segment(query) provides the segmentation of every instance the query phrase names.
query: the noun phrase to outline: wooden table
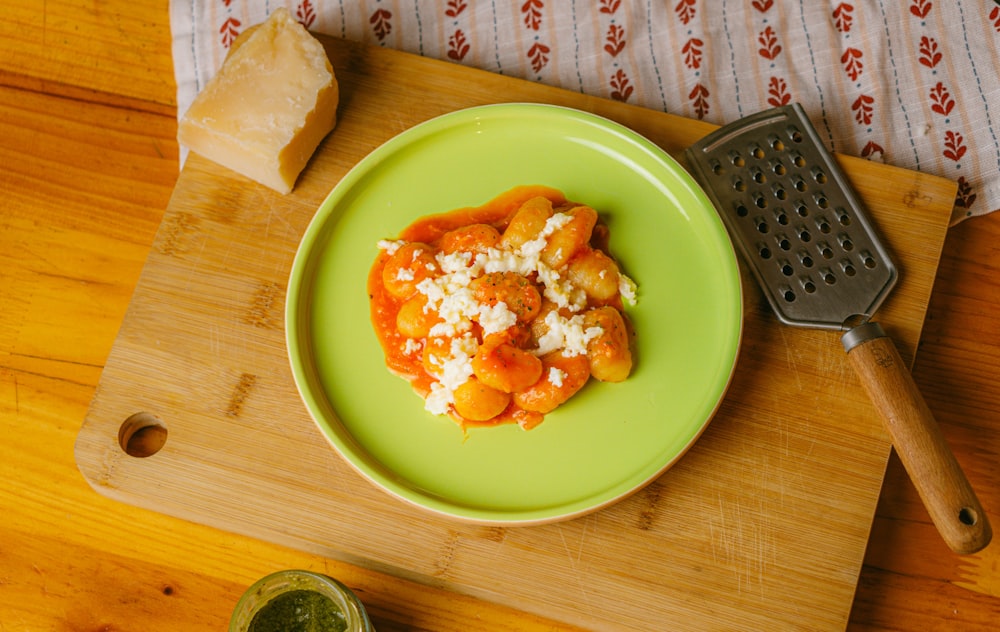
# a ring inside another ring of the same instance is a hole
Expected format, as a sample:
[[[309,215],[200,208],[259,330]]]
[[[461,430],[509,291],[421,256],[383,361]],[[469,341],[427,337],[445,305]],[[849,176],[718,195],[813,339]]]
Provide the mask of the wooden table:
[[[11,3],[0,22],[0,367],[0,512],[0,630],[223,630],[237,598],[252,581],[277,568],[307,567],[333,574],[358,590],[380,630],[564,630],[565,626],[488,603],[110,501],[94,492],[76,470],[72,448],[179,171],[167,3],[161,0],[68,1]],[[950,230],[915,367],[915,376],[995,525],[1000,505],[1000,214],[967,221]],[[968,557],[955,556],[942,544],[897,460],[891,460],[851,618],[850,629],[992,629],[1000,618],[1000,544]]]

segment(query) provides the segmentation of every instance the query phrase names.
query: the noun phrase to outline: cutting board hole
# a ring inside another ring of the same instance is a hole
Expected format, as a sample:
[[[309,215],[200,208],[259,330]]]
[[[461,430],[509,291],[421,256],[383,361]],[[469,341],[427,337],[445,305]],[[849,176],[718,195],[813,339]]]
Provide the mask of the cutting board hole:
[[[959,520],[964,524],[968,526],[973,526],[977,524],[978,520],[977,512],[971,508],[965,507],[960,510],[959,515]]]
[[[154,415],[144,412],[139,412],[128,417],[121,425],[118,435],[119,444],[123,451],[130,456],[138,458],[144,458],[154,455],[165,445],[167,438],[167,429],[161,420]]]

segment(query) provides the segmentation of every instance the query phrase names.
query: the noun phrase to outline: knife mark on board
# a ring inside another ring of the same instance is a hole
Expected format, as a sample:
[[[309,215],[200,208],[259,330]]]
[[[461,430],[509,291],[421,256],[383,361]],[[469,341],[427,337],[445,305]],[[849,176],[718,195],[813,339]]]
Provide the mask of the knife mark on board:
[[[225,412],[227,416],[234,417],[238,417],[242,412],[244,405],[256,383],[257,379],[256,375],[249,373],[242,373],[231,395],[228,406]]]
[[[658,485],[654,482],[647,486],[642,492],[643,505],[640,510],[637,523],[637,527],[643,531],[648,531],[654,529],[657,508],[661,493]]]
[[[186,251],[186,244],[191,234],[198,230],[198,219],[190,213],[177,213],[164,218],[155,243],[156,250],[163,255],[175,256]]]
[[[244,319],[246,323],[261,328],[272,328],[278,325],[274,312],[275,305],[281,302],[277,300],[281,289],[276,282],[265,282],[259,286],[252,299],[250,308]]]
[[[461,536],[459,532],[455,530],[449,529],[447,541],[443,542],[442,550],[435,560],[432,575],[439,578],[445,576],[448,572],[454,560]]]

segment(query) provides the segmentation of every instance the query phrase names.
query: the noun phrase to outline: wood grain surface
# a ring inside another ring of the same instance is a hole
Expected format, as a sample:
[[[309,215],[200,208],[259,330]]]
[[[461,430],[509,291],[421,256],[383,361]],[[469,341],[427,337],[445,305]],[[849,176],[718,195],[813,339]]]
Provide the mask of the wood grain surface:
[[[449,591],[113,501],[93,492],[75,468],[73,446],[178,176],[167,3],[160,1],[30,2],[8,6],[0,23],[0,357],[0,506],[0,623],[5,630],[221,630],[239,594],[257,578],[278,568],[307,567],[340,577],[362,595],[380,630],[569,630],[573,627]],[[1000,215],[969,220],[949,231],[920,342],[914,375],[989,513],[1000,507],[1000,388]],[[1000,616],[1000,550],[995,543],[976,556],[955,557],[941,541],[895,458],[888,467],[848,625],[850,630],[991,630]]]
[[[341,83],[342,102],[337,130],[323,143],[291,196],[281,196],[193,155],[179,179],[79,437],[75,456],[82,472],[97,491],[124,502],[365,566],[592,629],[649,629],[664,623],[675,629],[794,626],[836,630],[846,625],[889,450],[886,435],[852,372],[834,334],[782,327],[770,314],[757,288],[747,286],[744,348],[731,388],[710,428],[677,466],[638,494],[604,511],[565,523],[529,528],[477,527],[443,519],[394,500],[356,475],[329,447],[303,409],[290,378],[284,345],[282,312],[286,279],[300,236],[328,191],[356,162],[393,135],[436,115],[497,100],[557,103],[590,110],[622,122],[674,151],[691,144],[706,127],[682,119],[393,51],[324,39]],[[955,194],[952,182],[846,158],[848,172],[875,172],[874,187],[859,178],[859,190],[899,260],[903,278],[879,316],[913,357]],[[120,442],[122,424],[137,411],[155,416],[170,432],[162,449],[147,458],[133,458]],[[611,594],[616,599],[596,605],[596,596]]]

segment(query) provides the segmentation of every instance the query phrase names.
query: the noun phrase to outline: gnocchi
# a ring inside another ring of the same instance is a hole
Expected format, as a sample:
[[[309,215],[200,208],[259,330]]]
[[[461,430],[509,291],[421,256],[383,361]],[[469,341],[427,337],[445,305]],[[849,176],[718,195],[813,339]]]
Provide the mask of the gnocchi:
[[[620,383],[632,373],[631,326],[624,309],[635,302],[635,286],[607,250],[609,232],[593,207],[568,202],[561,192],[547,187],[531,186],[514,188],[482,206],[422,218],[405,228],[395,240],[382,240],[368,280],[372,322],[390,370],[407,380],[425,401],[425,409],[435,414],[450,415],[462,426],[515,423],[528,430],[575,395],[591,379]]]

